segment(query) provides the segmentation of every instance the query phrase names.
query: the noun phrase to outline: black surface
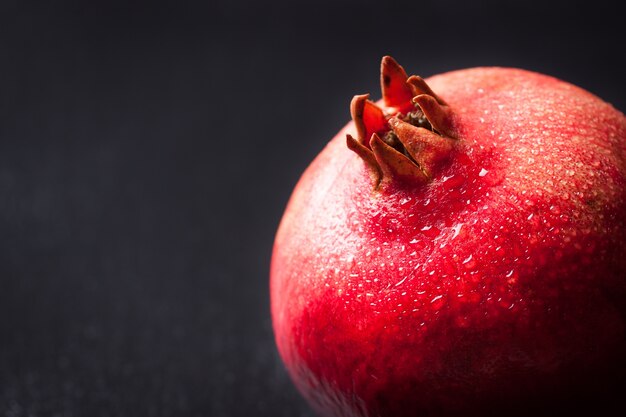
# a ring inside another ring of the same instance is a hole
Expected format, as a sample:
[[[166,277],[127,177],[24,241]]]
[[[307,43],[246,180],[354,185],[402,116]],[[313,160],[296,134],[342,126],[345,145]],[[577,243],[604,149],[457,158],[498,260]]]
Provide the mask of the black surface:
[[[267,282],[272,239],[286,200],[302,169],[349,117],[348,104],[353,94],[371,91],[378,98],[378,66],[381,55],[392,54],[411,72],[426,76],[446,70],[482,65],[515,66],[545,72],[578,84],[624,109],[623,22],[611,3],[541,2],[456,1],[376,2],[367,0],[338,2],[328,0],[284,2],[214,1],[191,5],[187,3],[90,2],[86,5],[54,2],[41,6],[5,0],[0,9],[0,416],[313,416],[291,384],[277,356],[271,331]]]

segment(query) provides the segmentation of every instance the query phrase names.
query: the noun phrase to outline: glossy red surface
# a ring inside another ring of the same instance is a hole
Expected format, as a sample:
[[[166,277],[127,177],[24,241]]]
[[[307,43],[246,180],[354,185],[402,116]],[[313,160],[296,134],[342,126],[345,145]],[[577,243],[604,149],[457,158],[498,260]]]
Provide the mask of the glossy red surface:
[[[426,81],[451,106],[461,137],[448,162],[427,186],[399,185],[375,192],[361,160],[345,146],[345,133],[356,134],[350,123],[328,145],[305,172],[293,194],[276,237],[271,273],[272,314],[278,350],[298,387],[322,415],[393,417],[448,414],[483,415],[495,410],[514,410],[536,401],[541,404],[596,389],[611,378],[623,376],[625,329],[625,166],[626,120],[620,112],[585,91],[550,77],[515,69],[479,68],[439,75]]]

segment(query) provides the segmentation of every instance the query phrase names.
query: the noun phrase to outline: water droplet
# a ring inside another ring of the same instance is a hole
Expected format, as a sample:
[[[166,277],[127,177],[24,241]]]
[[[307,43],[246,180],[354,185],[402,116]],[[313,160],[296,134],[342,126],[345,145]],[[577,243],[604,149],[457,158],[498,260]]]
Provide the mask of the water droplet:
[[[437,227],[431,226],[426,226],[420,230],[428,237],[431,238],[435,238],[439,235],[441,231]]]
[[[431,303],[433,310],[439,310],[442,306],[443,308],[444,302],[443,295],[441,295],[434,297],[431,301]]]
[[[462,263],[464,265],[465,269],[470,270],[476,267],[476,261],[474,260],[473,259],[472,255],[471,255],[465,259]]]
[[[396,287],[404,283],[408,277],[404,277],[403,279],[395,284]]]
[[[458,236],[463,225],[462,223],[457,223],[453,228],[454,232],[452,238],[453,239],[457,237]]]

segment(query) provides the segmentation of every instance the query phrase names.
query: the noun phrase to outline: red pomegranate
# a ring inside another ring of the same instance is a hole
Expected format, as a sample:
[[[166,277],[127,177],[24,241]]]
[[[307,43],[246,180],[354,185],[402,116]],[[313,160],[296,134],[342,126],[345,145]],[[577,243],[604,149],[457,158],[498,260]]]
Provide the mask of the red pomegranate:
[[[590,93],[555,78],[523,70],[506,68],[475,68],[438,75],[428,79],[408,75],[391,57],[384,57],[381,68],[382,101],[374,103],[365,95],[354,97],[350,108],[353,119],[326,147],[304,173],[292,195],[276,236],[271,268],[271,309],[278,350],[296,386],[321,415],[337,417],[405,417],[451,415],[557,415],[576,410],[599,411],[624,401],[626,341],[626,244],[624,222],[626,211],[626,119],[623,114]]]

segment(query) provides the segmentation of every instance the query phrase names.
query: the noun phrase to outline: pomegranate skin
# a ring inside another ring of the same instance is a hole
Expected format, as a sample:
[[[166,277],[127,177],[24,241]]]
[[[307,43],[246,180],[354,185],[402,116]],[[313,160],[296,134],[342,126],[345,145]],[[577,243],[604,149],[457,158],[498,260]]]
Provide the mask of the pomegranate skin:
[[[394,181],[384,189],[375,189],[362,160],[346,147],[346,134],[356,135],[353,121],[338,133],[305,171],[292,195],[276,235],[270,274],[271,312],[278,350],[295,384],[320,415],[332,417],[385,417],[546,413],[582,409],[599,411],[623,397],[626,344],[626,243],[623,218],[626,213],[626,119],[623,114],[590,93],[549,76],[510,68],[473,68],[435,76],[425,81],[452,109],[459,139],[447,162],[426,184],[410,185]]]

